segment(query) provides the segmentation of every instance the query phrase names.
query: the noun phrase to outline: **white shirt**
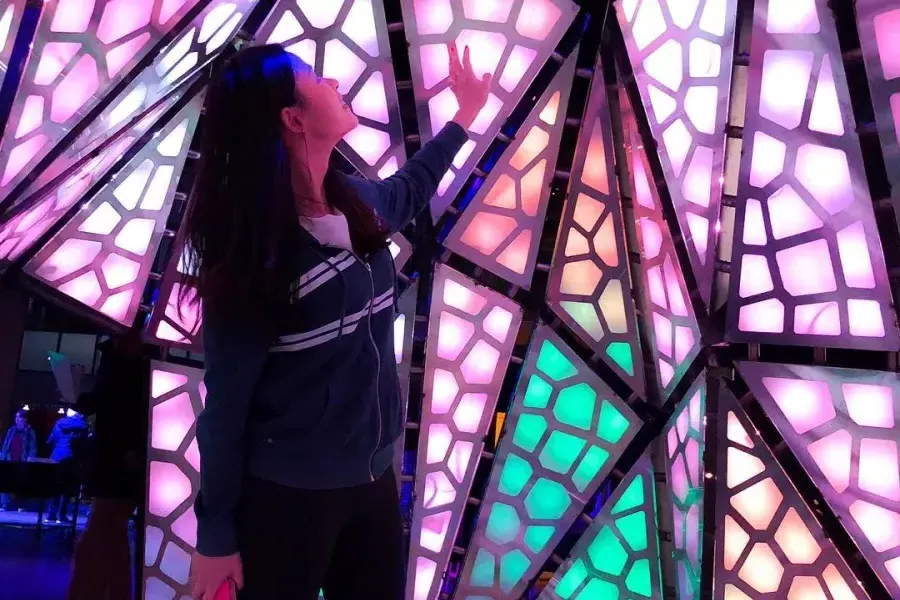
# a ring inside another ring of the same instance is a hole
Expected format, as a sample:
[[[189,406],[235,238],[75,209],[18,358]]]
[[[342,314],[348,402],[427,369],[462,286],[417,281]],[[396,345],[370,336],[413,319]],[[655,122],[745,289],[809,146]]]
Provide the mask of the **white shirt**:
[[[329,214],[319,217],[312,218],[306,217],[301,217],[300,221],[302,226],[323,245],[353,251],[347,219],[343,214],[338,212],[337,214]]]

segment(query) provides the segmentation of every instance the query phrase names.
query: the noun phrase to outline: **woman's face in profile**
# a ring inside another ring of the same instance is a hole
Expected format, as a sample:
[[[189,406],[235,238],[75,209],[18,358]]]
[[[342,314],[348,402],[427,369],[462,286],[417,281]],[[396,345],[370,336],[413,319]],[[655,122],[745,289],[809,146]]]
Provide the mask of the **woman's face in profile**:
[[[360,122],[338,91],[339,81],[319,77],[311,68],[298,59],[294,63],[296,95],[298,99],[297,116],[301,124],[302,132],[307,138],[311,138],[334,144],[355,128]]]

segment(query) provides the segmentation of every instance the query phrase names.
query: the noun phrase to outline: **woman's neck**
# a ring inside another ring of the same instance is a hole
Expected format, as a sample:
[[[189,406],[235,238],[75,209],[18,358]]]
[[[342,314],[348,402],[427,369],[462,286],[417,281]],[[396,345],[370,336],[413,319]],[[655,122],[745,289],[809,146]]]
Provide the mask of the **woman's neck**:
[[[298,214],[305,217],[312,218],[324,216],[333,212],[325,197],[324,188],[324,181],[329,165],[331,150],[326,151],[323,144],[308,143],[304,141],[290,149],[291,165],[291,182]]]

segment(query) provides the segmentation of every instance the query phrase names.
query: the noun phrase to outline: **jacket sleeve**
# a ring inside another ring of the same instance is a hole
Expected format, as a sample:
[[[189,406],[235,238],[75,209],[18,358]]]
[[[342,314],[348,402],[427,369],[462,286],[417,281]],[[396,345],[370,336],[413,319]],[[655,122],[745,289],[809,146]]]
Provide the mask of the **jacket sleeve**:
[[[194,505],[198,523],[197,538],[197,549],[202,555],[212,557],[227,556],[237,552],[235,529],[235,515],[241,491],[245,450],[244,437],[253,393],[264,367],[269,345],[260,328],[238,319],[224,320],[218,319],[204,310],[203,327],[206,397],[205,408],[198,417],[196,430],[201,462],[200,489]]]
[[[394,174],[381,181],[372,181],[354,177],[353,182],[360,191],[361,197],[370,203],[378,215],[387,222],[393,232],[399,231],[414,219],[429,203],[456,155],[468,139],[468,134],[460,125],[451,121],[431,140],[427,143]]]

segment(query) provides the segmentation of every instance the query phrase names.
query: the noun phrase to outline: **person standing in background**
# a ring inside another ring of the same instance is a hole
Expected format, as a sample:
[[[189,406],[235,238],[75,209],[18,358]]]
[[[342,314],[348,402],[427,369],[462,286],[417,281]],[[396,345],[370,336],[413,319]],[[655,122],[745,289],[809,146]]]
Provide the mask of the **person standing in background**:
[[[15,416],[15,423],[7,432],[0,450],[0,460],[15,462],[24,462],[36,457],[37,451],[36,434],[27,422],[27,413],[21,409]],[[8,510],[9,494],[0,494],[0,511]]]
[[[90,428],[83,415],[69,408],[66,415],[57,421],[48,439],[48,445],[52,447],[50,459],[60,463],[67,474],[65,479],[69,480],[74,472],[76,465],[76,454],[80,444],[90,436]],[[68,523],[69,519],[67,515],[70,498],[69,494],[64,494],[52,500],[45,519],[46,523]]]

